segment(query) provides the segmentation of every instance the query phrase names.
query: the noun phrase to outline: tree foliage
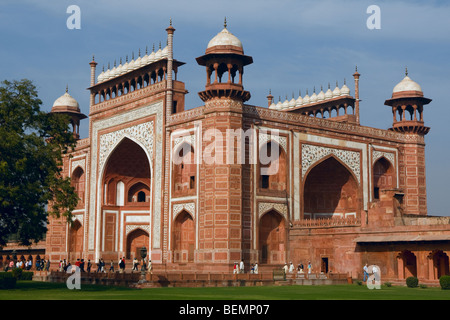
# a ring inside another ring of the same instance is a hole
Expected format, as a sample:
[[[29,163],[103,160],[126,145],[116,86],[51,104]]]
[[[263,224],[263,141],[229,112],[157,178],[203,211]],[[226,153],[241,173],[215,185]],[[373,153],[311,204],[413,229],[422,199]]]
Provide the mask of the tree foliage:
[[[70,182],[70,178],[62,178],[62,159],[75,144],[75,139],[69,129],[69,117],[64,115],[44,112],[40,110],[42,102],[38,97],[37,90],[30,80],[6,81],[1,82],[0,91],[0,245],[5,245],[10,235],[15,235],[21,244],[26,245],[42,240],[47,229],[48,215],[65,216],[71,222],[71,213],[77,204],[78,198]]]

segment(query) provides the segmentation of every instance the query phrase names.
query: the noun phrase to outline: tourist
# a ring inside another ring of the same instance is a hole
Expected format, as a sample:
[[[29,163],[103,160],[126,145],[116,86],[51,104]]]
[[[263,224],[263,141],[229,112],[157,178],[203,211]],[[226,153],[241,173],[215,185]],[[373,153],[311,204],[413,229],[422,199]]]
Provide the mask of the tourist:
[[[90,273],[91,271],[92,264],[90,260],[91,259],[88,259],[87,268],[87,272]]]
[[[97,273],[101,272],[101,259],[99,259],[97,265],[97,272],[96,270]]]
[[[132,271],[138,271],[138,262],[137,258],[134,258],[133,262],[133,266]]]
[[[290,262],[289,271],[289,273],[294,273],[294,270],[295,268],[292,262]]]
[[[119,264],[119,271],[120,273],[124,273],[125,271],[125,259],[124,257],[120,259]]]
[[[283,268],[284,273],[287,274],[288,272],[288,267],[286,262]]]
[[[310,261],[308,263],[308,274],[311,274],[312,270],[312,265]]]
[[[111,260],[110,265],[109,273],[110,272],[114,272],[114,264],[113,260]]]
[[[50,266],[50,262],[49,258],[46,262],[45,272],[46,270],[48,273]]]
[[[254,269],[254,273],[257,274],[258,274],[258,263],[255,263]]]
[[[79,267],[81,272],[85,272],[84,267],[85,264],[84,259],[81,259],[80,266]]]
[[[240,273],[244,273],[244,263],[242,259],[239,266]]]
[[[254,274],[254,264],[251,265],[250,273],[253,274]]]
[[[148,273],[149,271],[152,275],[152,263],[150,259],[149,261],[147,271],[148,269]]]
[[[368,270],[369,272],[367,262],[363,268],[363,272],[364,274],[363,278],[363,282],[366,282],[367,278],[368,280],[369,275]]]

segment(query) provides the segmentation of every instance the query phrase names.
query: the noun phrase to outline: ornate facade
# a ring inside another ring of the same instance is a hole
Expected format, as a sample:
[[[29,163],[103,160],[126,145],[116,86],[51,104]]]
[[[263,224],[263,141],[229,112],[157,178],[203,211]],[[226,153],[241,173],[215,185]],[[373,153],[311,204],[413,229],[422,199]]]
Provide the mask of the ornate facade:
[[[252,94],[244,89],[244,68],[253,62],[252,57],[245,55],[242,43],[224,27],[210,42],[204,54],[196,62],[207,70],[205,90],[198,93],[204,105],[185,111],[184,98],[187,93],[184,83],[177,79],[178,68],[185,64],[173,58],[173,26],[167,28],[167,46],[103,72],[96,78],[96,61],[91,61],[89,137],[79,140],[76,148],[64,163],[64,173],[70,177],[80,198],[72,226],[54,218],[50,222],[46,242],[46,254],[51,261],[85,259],[118,261],[119,257],[139,258],[139,249],[145,246],[156,270],[232,271],[234,262],[244,260],[247,266],[258,261],[261,270],[270,269],[291,261],[295,264],[311,261],[314,271],[360,274],[364,263],[379,265],[383,278],[400,279],[410,275],[432,280],[449,271],[450,227],[448,219],[427,216],[424,137],[429,129],[424,124],[424,106],[432,101],[424,97],[420,86],[407,76],[396,86],[386,105],[392,108],[393,124],[390,131],[361,126],[359,116],[359,72],[353,73],[355,96],[351,95],[346,83],[342,86],[284,101],[275,102],[269,93],[267,107],[246,104]],[[76,127],[83,115],[74,113]],[[262,154],[270,156],[270,162],[261,162]],[[68,110],[55,108],[52,112],[64,112]],[[66,108],[77,103],[66,101]]]

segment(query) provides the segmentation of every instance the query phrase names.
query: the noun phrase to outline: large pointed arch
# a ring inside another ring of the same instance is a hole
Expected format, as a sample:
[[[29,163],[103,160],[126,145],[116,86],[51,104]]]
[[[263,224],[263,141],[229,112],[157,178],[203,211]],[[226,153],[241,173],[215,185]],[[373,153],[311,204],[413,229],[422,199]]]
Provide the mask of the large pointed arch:
[[[346,217],[350,215],[357,216],[361,206],[360,193],[360,187],[354,173],[346,165],[333,155],[330,155],[317,162],[308,170],[303,183],[302,194],[303,198],[302,205],[303,218],[318,218]]]
[[[141,210],[152,212],[152,164],[147,150],[139,141],[130,137],[124,136],[111,151],[106,158],[102,171],[99,176],[101,179],[99,183],[101,190],[100,224],[101,240],[100,245],[103,257],[110,257],[115,259],[120,251],[124,250],[127,256],[136,254],[135,250],[129,248],[128,237],[124,232],[125,216],[123,212]],[[142,200],[144,201],[129,202],[129,196],[130,191],[136,193],[136,200]],[[150,247],[148,232],[147,234],[145,246]],[[142,182],[138,186],[137,182]],[[150,217],[147,221],[151,221]],[[125,244],[126,248],[122,248]]]

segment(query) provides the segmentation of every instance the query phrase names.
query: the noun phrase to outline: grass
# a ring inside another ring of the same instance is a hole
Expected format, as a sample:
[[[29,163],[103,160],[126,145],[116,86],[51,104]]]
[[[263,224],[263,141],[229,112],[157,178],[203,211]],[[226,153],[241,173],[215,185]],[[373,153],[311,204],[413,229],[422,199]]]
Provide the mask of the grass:
[[[348,300],[450,300],[450,290],[442,290],[438,288],[410,288],[398,286],[388,287],[384,286],[379,290],[371,290],[362,285],[339,285],[317,286],[275,286],[253,287],[181,288],[159,288],[137,289],[90,285],[81,285],[81,290],[69,290],[64,283],[51,283],[27,281],[18,281],[16,289],[10,290],[0,290],[0,300],[228,300]]]

